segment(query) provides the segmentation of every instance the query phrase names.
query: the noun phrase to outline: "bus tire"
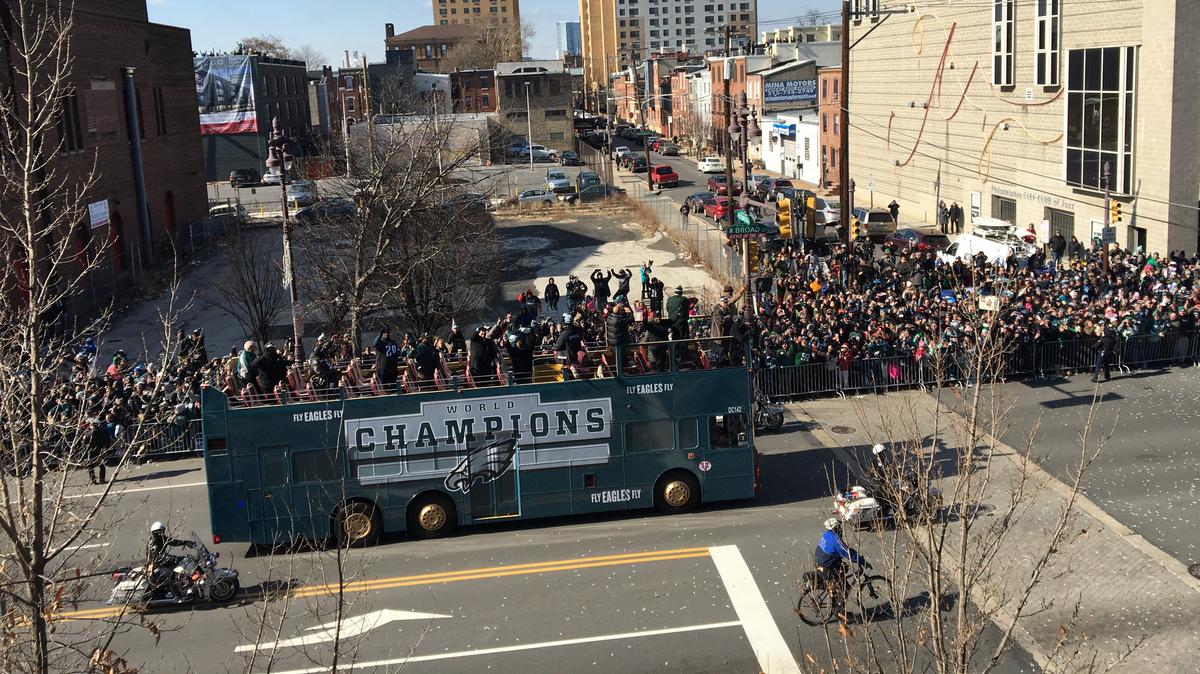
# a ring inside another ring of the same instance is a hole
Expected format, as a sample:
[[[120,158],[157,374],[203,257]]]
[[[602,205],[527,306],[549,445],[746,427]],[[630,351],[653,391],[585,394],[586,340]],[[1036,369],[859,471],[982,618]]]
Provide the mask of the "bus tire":
[[[372,503],[361,501],[351,501],[339,508],[335,518],[335,535],[339,546],[357,548],[374,546],[378,542],[383,530],[382,517],[377,507]]]
[[[447,536],[455,529],[457,522],[457,515],[453,501],[442,493],[427,493],[419,496],[410,503],[407,512],[408,531],[412,537],[422,539],[437,538]]]
[[[679,514],[689,512],[694,509],[700,501],[700,488],[698,480],[690,472],[683,470],[672,470],[660,477],[655,486],[655,508],[660,512],[666,514]]]

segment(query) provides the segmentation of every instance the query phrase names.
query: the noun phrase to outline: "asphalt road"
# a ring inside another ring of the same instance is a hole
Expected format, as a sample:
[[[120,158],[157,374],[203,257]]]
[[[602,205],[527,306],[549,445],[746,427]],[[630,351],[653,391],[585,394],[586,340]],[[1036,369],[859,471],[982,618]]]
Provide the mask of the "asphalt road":
[[[1193,458],[1200,436],[1200,367],[1115,373],[1113,381],[1095,386],[1087,375],[1012,382],[1000,386],[1006,405],[1013,405],[1005,419],[1008,428],[1002,435],[1005,443],[1021,449],[1036,427],[1033,451],[1047,471],[1067,482],[1080,458],[1081,434],[1085,429],[1094,397],[1100,396],[1086,446],[1093,449],[1103,442],[1099,457],[1089,469],[1084,480],[1085,493],[1111,516],[1185,564],[1200,563],[1200,465]]]
[[[114,642],[130,662],[144,665],[146,671],[309,671],[330,661],[332,633],[320,627],[336,620],[338,586],[343,586],[342,658],[366,669],[533,671],[591,671],[788,672],[825,651],[825,630],[801,624],[794,612],[797,581],[811,562],[811,552],[829,508],[830,471],[841,473],[832,456],[798,423],[791,419],[781,433],[759,437],[764,483],[758,500],[703,508],[692,514],[668,517],[645,513],[542,520],[466,529],[451,539],[418,542],[390,534],[379,547],[340,556],[328,550],[256,554],[245,545],[216,544],[221,563],[236,567],[251,594],[235,605],[149,614],[162,639],[139,627],[120,631]],[[118,482],[123,494],[101,513],[110,534],[82,553],[100,571],[139,559],[149,521],[163,518],[177,536],[194,530],[201,540],[210,541],[202,465],[197,458],[141,466]],[[112,620],[114,611],[103,605],[112,583],[101,575],[89,584],[90,597],[58,627],[63,634],[95,628],[95,620]],[[1035,671],[1027,656],[1019,651],[1006,659],[1002,672]],[[287,585],[292,593],[267,600],[260,593]],[[857,544],[869,558],[877,544],[867,536]],[[94,493],[95,488],[81,485],[80,493]]]

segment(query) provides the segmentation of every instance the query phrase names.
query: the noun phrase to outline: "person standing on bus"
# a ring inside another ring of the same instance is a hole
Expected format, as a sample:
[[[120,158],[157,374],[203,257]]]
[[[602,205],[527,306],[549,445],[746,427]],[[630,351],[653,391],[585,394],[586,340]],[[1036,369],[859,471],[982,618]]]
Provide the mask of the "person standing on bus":
[[[501,320],[490,328],[484,325],[479,326],[470,340],[468,347],[469,371],[473,382],[479,385],[493,385],[497,384],[496,371],[496,360],[499,354],[495,339],[503,332],[507,321]]]
[[[397,376],[398,357],[400,350],[399,345],[390,337],[390,328],[384,327],[380,332],[373,345],[376,356],[375,369],[376,377],[381,385],[389,385],[395,383]]]
[[[603,272],[598,268],[589,276],[594,286],[594,295],[598,306],[606,304],[610,295],[609,281],[611,280],[613,274]]]
[[[527,328],[523,328],[519,331],[508,334],[505,346],[513,372],[515,383],[520,384],[531,383],[533,375],[534,345]]]
[[[677,286],[674,291],[674,295],[667,299],[666,306],[666,311],[667,319],[672,322],[676,321],[682,313],[686,319],[686,302],[684,296],[684,290],[682,286]]]
[[[664,283],[655,277],[652,277],[649,282],[644,288],[644,292],[648,301],[651,312],[656,316],[661,316],[663,311],[664,291]]]
[[[618,281],[618,288],[615,297],[618,301],[628,301],[630,290],[632,274],[628,269],[621,268],[616,270],[610,270],[610,272]]]

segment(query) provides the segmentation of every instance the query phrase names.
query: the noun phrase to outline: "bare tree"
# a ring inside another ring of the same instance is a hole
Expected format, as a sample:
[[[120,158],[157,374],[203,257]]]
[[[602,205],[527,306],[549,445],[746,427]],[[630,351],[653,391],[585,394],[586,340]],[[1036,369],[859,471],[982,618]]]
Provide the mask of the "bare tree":
[[[461,43],[450,52],[447,58],[447,67],[451,69],[469,69],[494,68],[497,63],[519,61],[529,49],[530,41],[537,31],[530,23],[522,22],[517,31],[509,26],[488,24],[480,27],[474,40]]]
[[[937,386],[938,400],[931,406],[916,404],[918,393],[899,397],[899,403],[857,407],[860,425],[883,440],[884,453],[858,466],[875,498],[895,511],[894,530],[878,529],[862,537],[877,542],[876,570],[887,579],[881,606],[858,606],[853,592],[822,645],[807,645],[809,658],[849,672],[936,672],[940,674],[989,673],[1003,662],[1020,630],[1056,603],[1061,620],[1054,646],[1045,655],[1054,672],[1098,672],[1116,666],[1138,646],[1136,639],[1104,666],[1083,643],[1078,618],[1086,614],[1077,603],[1063,611],[1063,597],[1046,598],[1043,583],[1059,570],[1054,566],[1079,531],[1073,527],[1084,478],[1105,442],[1096,425],[1096,402],[1080,432],[1078,455],[1063,491],[1048,490],[1050,477],[1036,466],[1039,455],[1036,424],[1014,456],[1002,449],[997,440],[1006,427],[1007,404],[999,385],[1004,379],[1004,365],[1015,347],[1000,329],[1000,317],[1012,308],[1003,303],[998,310],[977,310],[959,302],[960,333],[932,345],[932,353],[920,365],[924,381]],[[1020,574],[1006,572],[1014,553],[1020,557]],[[997,625],[999,636],[985,647],[984,634]],[[1047,493],[1059,494],[1049,508],[1039,500]],[[1032,529],[1038,532],[1035,541],[1021,534]],[[877,376],[886,382],[886,367]]]
[[[0,68],[0,250],[14,271],[0,279],[0,426],[0,568],[0,639],[5,644],[0,659],[4,671],[84,671],[92,668],[93,644],[117,627],[112,623],[86,623],[69,630],[56,624],[56,615],[86,597],[86,581],[96,561],[77,549],[96,535],[100,512],[113,502],[110,483],[84,496],[74,468],[94,465],[105,458],[99,417],[109,411],[94,379],[88,378],[84,359],[75,356],[80,334],[60,323],[49,322],[56,308],[84,290],[80,281],[102,262],[107,251],[101,245],[84,255],[76,253],[77,228],[88,219],[86,204],[97,179],[96,159],[65,158],[59,154],[66,137],[60,126],[64,104],[74,94],[71,37],[74,22],[73,3],[54,0],[16,0],[3,5],[4,68]],[[139,420],[127,432],[133,445],[140,443],[149,431]],[[117,670],[119,657],[96,650],[95,659]],[[161,392],[162,377],[154,379],[149,395]],[[164,330],[164,344],[170,350],[171,330]],[[115,470],[118,476],[126,463],[122,457]]]
[[[257,54],[273,58],[288,59],[297,58],[291,49],[284,44],[282,39],[277,36],[269,34],[250,36],[238,40],[238,52],[248,54]]]
[[[816,26],[821,23],[824,15],[821,11],[816,8],[810,8],[803,14],[803,25],[810,26]]]
[[[296,60],[303,61],[306,65],[307,69],[314,70],[321,68],[321,66],[327,63],[327,57],[320,49],[310,44],[304,44],[290,51],[290,57]]]
[[[494,249],[493,223],[480,196],[461,192],[454,172],[475,161],[491,140],[484,130],[460,127],[438,111],[395,119],[391,124],[358,125],[351,140],[355,178],[331,180],[325,195],[338,195],[354,207],[321,217],[301,230],[302,288],[306,301],[331,318],[338,316],[357,345],[368,317],[379,316],[410,322],[414,330],[431,331],[457,317],[470,305],[468,293],[459,292],[473,289],[477,269],[463,268],[469,262],[490,273],[490,268],[480,256]]]
[[[275,256],[273,229],[266,231],[256,231],[239,228],[222,242],[221,246],[227,265],[223,273],[219,275],[215,285],[218,301],[209,301],[210,305],[232,317],[250,336],[261,344],[269,340],[270,328],[287,307],[288,296],[280,280],[281,272]]]

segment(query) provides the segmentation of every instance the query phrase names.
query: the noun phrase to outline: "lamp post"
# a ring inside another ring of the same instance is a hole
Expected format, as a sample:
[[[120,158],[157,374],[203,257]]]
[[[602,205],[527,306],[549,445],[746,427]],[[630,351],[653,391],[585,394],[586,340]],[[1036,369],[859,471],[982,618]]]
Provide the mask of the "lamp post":
[[[436,80],[431,83],[431,96],[433,104],[433,120],[437,146],[437,162],[439,178],[443,176],[442,143],[439,120],[440,112],[438,83]]]
[[[293,333],[293,358],[298,364],[303,361],[303,346],[302,342],[303,320],[299,303],[294,258],[291,251],[291,232],[292,226],[290,221],[287,195],[288,173],[295,158],[289,153],[292,140],[285,135],[280,126],[279,118],[275,117],[272,122],[272,132],[268,147],[269,158],[266,163],[271,171],[280,175],[282,210],[282,234],[284,285],[289,288]]]
[[[748,146],[750,138],[762,136],[757,121],[756,114],[748,105],[746,94],[743,92],[739,97],[737,107],[731,109],[731,118],[729,132],[731,142],[730,153],[738,151],[743,170],[743,191],[738,202],[742,208],[748,208],[750,203],[749,186],[751,170],[748,152]],[[742,239],[743,273],[747,293],[751,284],[751,249],[748,239]],[[730,183],[727,188],[730,218],[730,227],[734,224],[733,192],[732,175],[728,179]]]
[[[530,91],[531,83],[525,80],[524,84],[527,102],[527,145],[529,154],[530,166],[530,171],[534,172],[534,157],[532,147],[532,125],[531,114]]]

